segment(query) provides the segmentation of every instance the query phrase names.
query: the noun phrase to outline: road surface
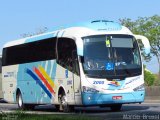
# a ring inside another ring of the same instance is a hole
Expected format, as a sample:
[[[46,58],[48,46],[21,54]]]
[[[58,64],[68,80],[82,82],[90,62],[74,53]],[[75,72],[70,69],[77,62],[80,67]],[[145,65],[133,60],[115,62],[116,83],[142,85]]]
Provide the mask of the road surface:
[[[105,120],[117,119],[122,120],[134,119],[135,120],[148,120],[146,119],[153,120],[160,120],[160,103],[145,103],[141,104],[131,104],[123,105],[122,110],[118,112],[114,112],[112,111],[108,108],[90,107],[86,108],[76,108],[76,112],[72,113],[67,113],[59,112],[55,111],[55,109],[53,105],[42,106],[38,106],[32,111],[25,111],[25,113],[45,114],[70,114],[77,115],[82,114],[88,116],[90,116],[95,117],[93,116],[99,117]],[[18,108],[19,107],[15,104],[0,103],[0,111],[5,112],[13,112],[17,110]]]

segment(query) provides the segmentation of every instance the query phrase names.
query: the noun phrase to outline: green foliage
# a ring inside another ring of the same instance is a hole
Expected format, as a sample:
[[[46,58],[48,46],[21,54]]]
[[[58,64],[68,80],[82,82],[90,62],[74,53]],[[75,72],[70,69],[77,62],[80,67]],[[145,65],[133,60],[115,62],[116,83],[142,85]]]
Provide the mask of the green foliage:
[[[144,72],[144,77],[145,83],[147,86],[151,86],[155,84],[154,83],[156,79],[155,75],[153,74],[149,71],[145,69]]]
[[[154,86],[160,86],[160,82],[159,75],[157,74],[155,74],[155,77]]]
[[[97,119],[101,120],[101,119],[94,117],[95,118],[84,115],[74,115],[76,114],[71,115],[59,114],[60,115],[52,114],[30,114],[24,113],[20,111],[19,111],[15,113],[4,113],[0,114],[0,120],[1,118],[5,120],[11,120],[9,119],[16,120],[97,120]]]
[[[154,56],[157,58],[157,59],[159,66],[158,65],[159,69],[159,80],[160,78],[160,16],[156,15],[155,15],[151,17],[140,17],[136,20],[132,20],[128,18],[120,19],[121,24],[127,27],[135,34],[143,35],[147,37],[149,39],[151,47],[151,54],[148,56],[147,57],[143,51],[142,53],[143,57],[145,61],[150,61],[153,55]],[[143,50],[143,46],[139,42],[141,49],[142,50]]]
[[[136,20],[134,21],[128,18],[120,19],[121,24],[129,28],[134,34],[138,34],[146,36],[149,40],[152,48],[151,49],[151,54],[153,55],[157,55],[159,54],[160,56],[160,16],[156,15],[155,15],[151,17],[140,17]]]

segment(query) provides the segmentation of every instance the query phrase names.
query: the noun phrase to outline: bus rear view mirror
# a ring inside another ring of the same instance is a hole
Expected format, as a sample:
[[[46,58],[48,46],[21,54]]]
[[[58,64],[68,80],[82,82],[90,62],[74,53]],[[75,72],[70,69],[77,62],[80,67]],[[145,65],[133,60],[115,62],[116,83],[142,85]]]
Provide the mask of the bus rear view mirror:
[[[137,40],[141,40],[144,46],[145,54],[149,54],[150,52],[150,48],[151,50],[150,44],[148,38],[144,37],[146,36],[138,35],[134,35]]]

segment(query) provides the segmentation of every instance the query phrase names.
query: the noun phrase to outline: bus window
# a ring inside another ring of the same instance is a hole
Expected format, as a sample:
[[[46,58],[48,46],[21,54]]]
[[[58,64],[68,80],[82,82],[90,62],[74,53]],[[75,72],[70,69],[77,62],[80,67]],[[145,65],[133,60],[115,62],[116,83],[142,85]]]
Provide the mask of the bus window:
[[[63,67],[73,72],[73,64],[72,51],[76,51],[76,45],[74,40],[67,38],[59,38],[58,41],[58,48],[57,46],[58,52],[58,58],[57,63],[61,65]]]
[[[3,56],[2,65],[4,66],[18,64],[33,62],[38,61],[42,61],[47,60],[56,59],[56,53],[55,55],[56,47],[56,38],[49,38],[47,39],[46,39],[38,41],[22,44],[5,48],[3,50]]]
[[[79,76],[80,74],[79,69],[78,58],[77,51],[73,51],[72,53],[73,65],[73,73],[74,73]]]

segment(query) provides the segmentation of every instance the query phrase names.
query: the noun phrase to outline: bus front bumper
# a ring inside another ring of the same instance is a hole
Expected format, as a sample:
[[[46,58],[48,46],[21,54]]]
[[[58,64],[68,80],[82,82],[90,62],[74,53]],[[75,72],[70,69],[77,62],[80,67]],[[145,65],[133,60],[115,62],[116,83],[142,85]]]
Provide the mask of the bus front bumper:
[[[108,94],[100,93],[88,93],[82,92],[82,99],[83,105],[103,105],[107,104],[105,105],[110,104],[121,104],[136,103],[140,103],[144,101],[145,91],[135,91],[137,92],[121,93]],[[117,97],[118,99],[114,99]],[[122,99],[119,99],[120,97]]]

